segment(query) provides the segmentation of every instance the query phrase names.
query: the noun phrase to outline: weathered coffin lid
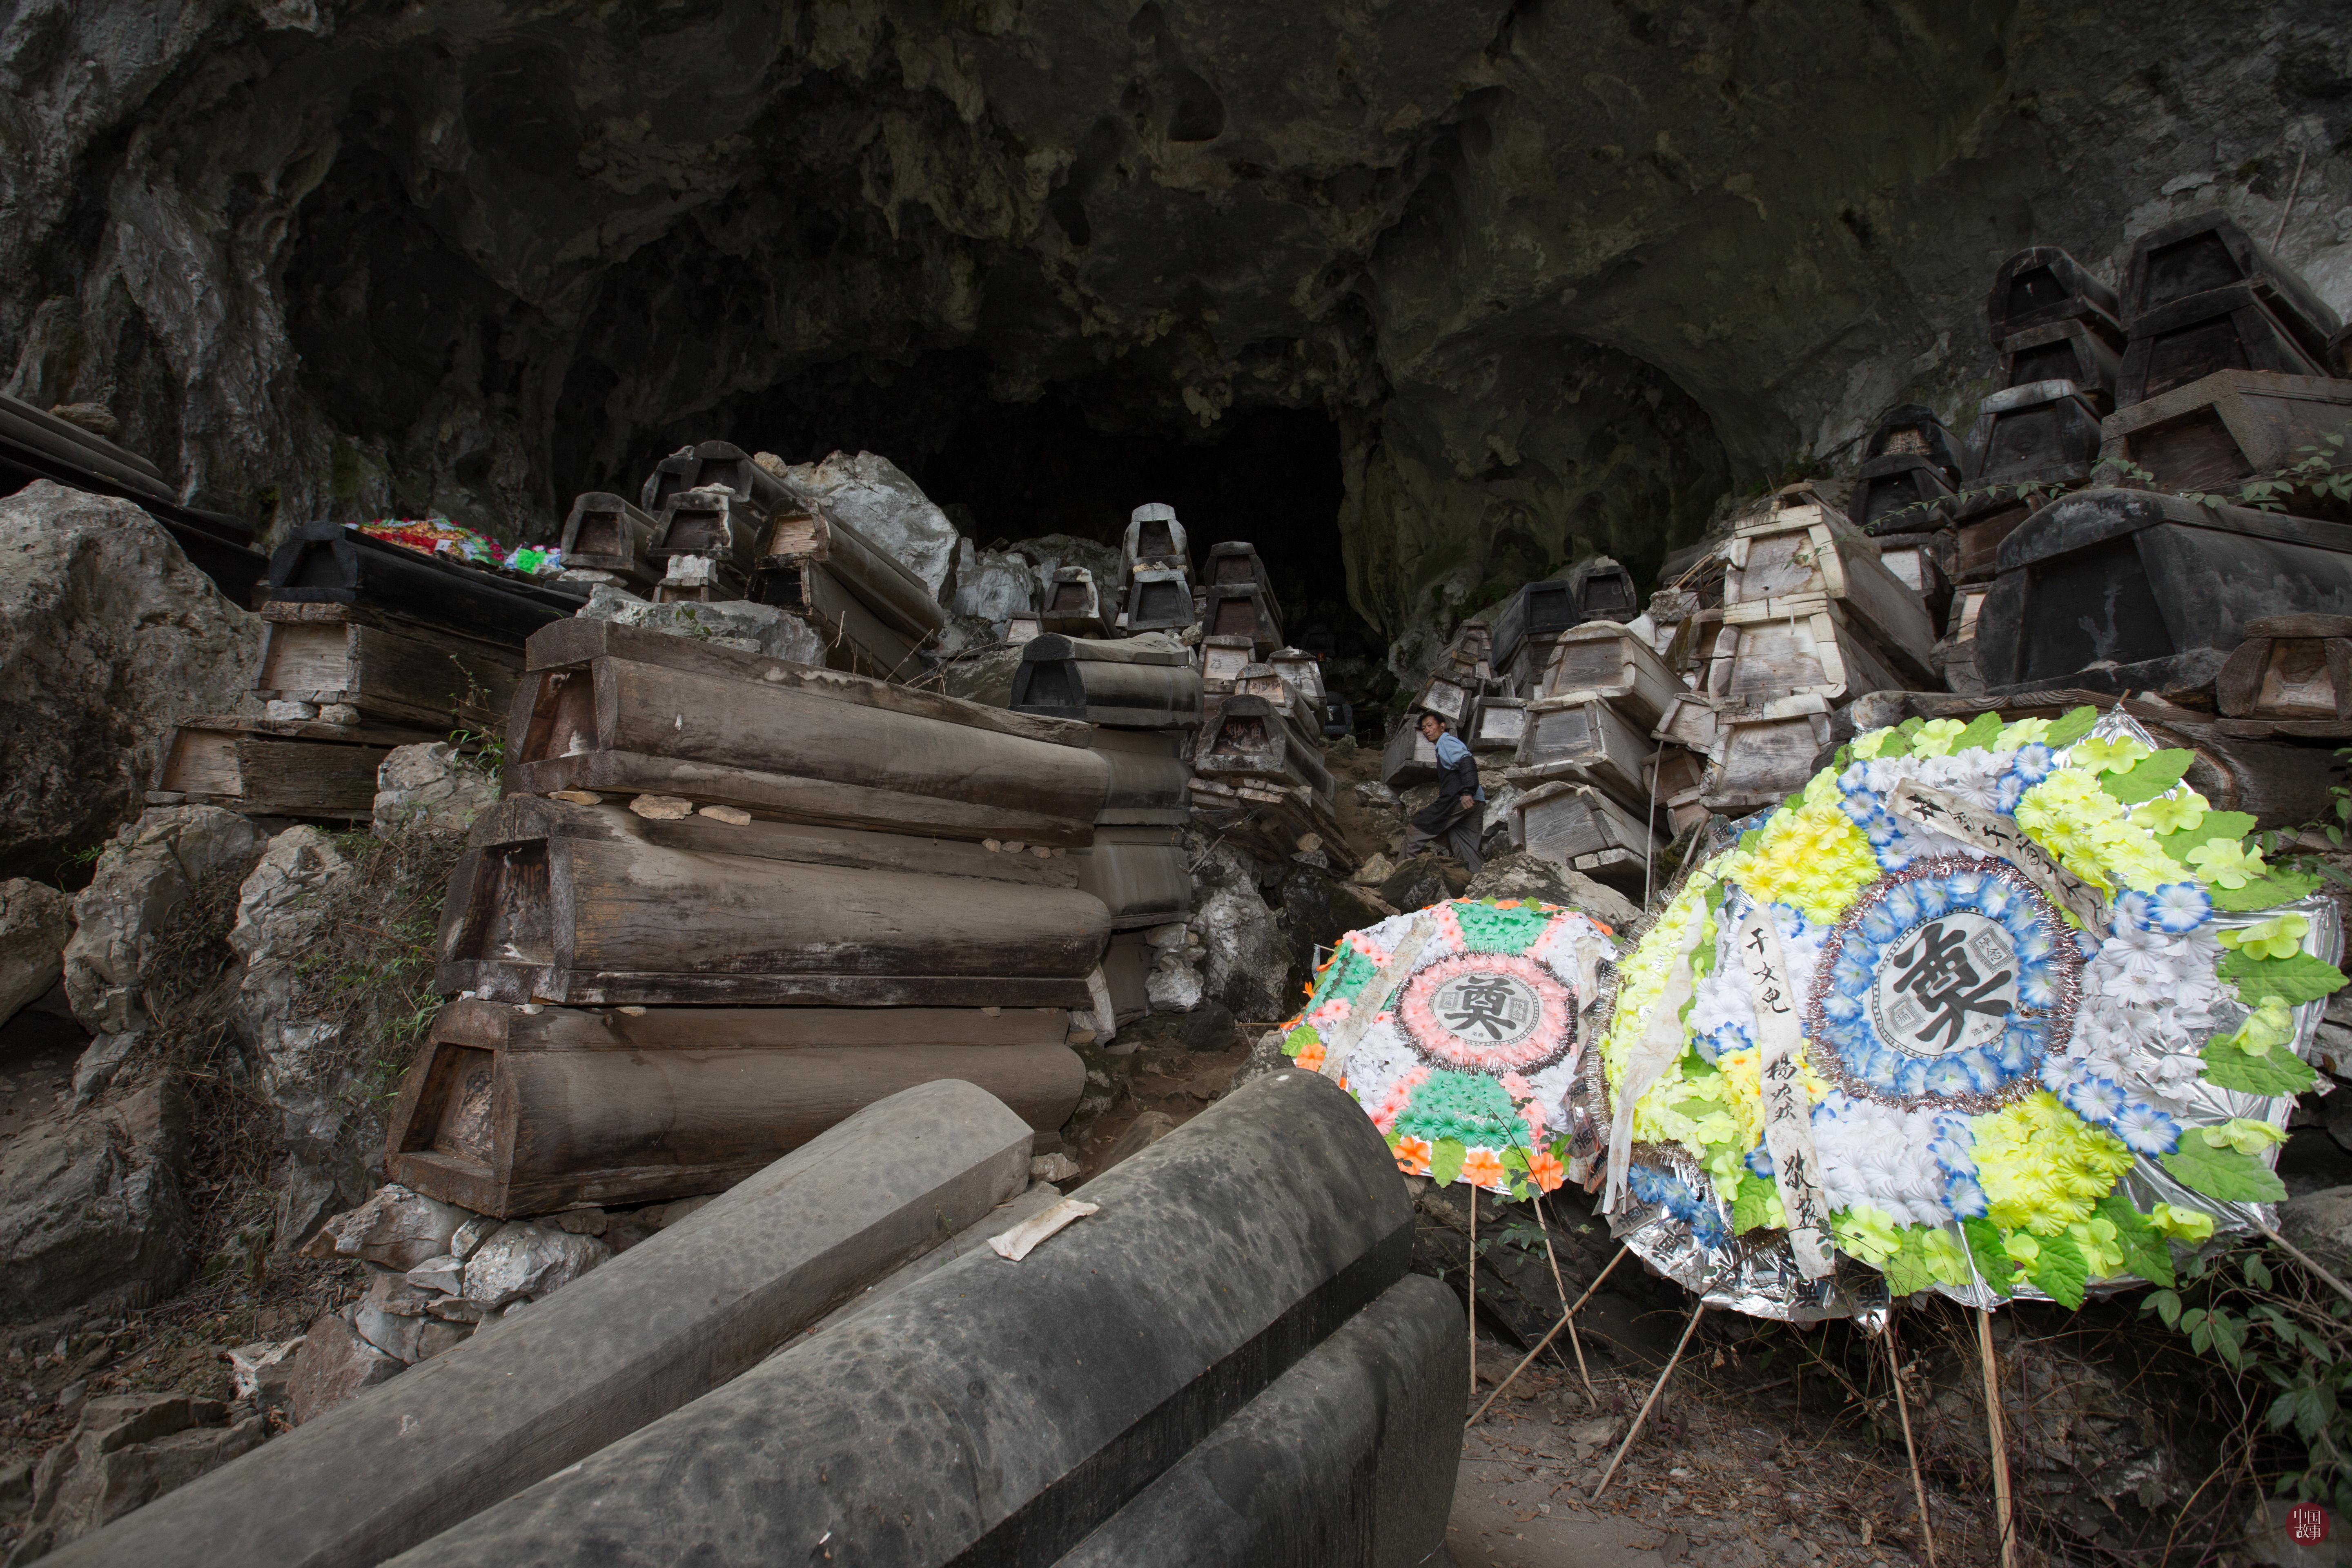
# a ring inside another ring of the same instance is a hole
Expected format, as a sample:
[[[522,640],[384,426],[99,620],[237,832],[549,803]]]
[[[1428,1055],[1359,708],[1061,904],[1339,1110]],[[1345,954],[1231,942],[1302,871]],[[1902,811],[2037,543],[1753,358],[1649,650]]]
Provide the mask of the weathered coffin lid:
[[[2022,384],[1993,393],[1979,403],[1976,427],[1972,429],[1969,441],[1973,445],[1977,439],[1975,428],[1981,428],[1989,417],[2027,407],[2079,396],[2078,384],[2067,379],[2051,379]]]
[[[347,595],[361,572],[361,563],[370,558],[429,573],[446,574],[456,581],[519,598],[533,609],[568,617],[588,601],[584,592],[493,574],[384,542],[335,522],[303,524],[271,556],[267,581],[272,598],[324,600]],[[319,553],[325,552],[349,577],[341,585],[297,586],[289,581],[315,563]]]
[[[2262,371],[2224,368],[2117,411],[2103,422],[2103,437],[2129,436],[2188,412],[2211,405],[2236,393],[2270,400],[2302,400],[2336,405],[2352,405],[2352,382],[2337,378],[2294,375]]]
[[[2197,295],[2154,298],[2155,288],[2147,275],[2152,254],[2209,233],[2219,242],[2246,282],[2260,287],[2266,285],[2294,314],[2299,314],[2324,337],[2340,325],[2337,316],[2309,287],[2300,275],[2252,238],[2241,226],[2218,211],[2208,211],[2179,219],[2142,235],[2134,244],[2126,267],[2124,297],[2136,313],[2130,326],[2137,336],[2147,316]]]
[[[1191,659],[1185,649],[1166,647],[1161,638],[1155,635],[1149,642],[1140,637],[1092,639],[1075,637],[1063,634],[1045,634],[1024,644],[1023,663],[1035,663],[1061,659],[1171,667],[1189,665]],[[1247,646],[1248,638],[1224,639]]]
[[[2085,319],[2104,323],[2109,330],[2119,332],[2122,307],[2115,292],[2088,273],[2063,249],[2054,247],[2033,247],[2014,254],[2000,265],[1986,298],[1987,322],[1997,342],[2006,348],[2006,340],[2024,331],[2063,319]],[[2011,311],[2008,298],[2017,277],[2046,267],[2065,294],[2062,300]]]
[[[2352,526],[2235,507],[2207,507],[2181,497],[2141,490],[2096,488],[2062,498],[2027,518],[1999,547],[1997,569],[2005,574],[2103,542],[2161,524],[2194,528],[2352,554]]]
[[[2136,342],[2252,307],[2263,312],[2289,342],[2316,358],[2325,356],[2326,335],[2314,323],[2296,320],[2292,310],[2278,310],[2279,297],[2263,285],[2237,283],[2179,298],[2144,314],[2131,322],[2130,336]]]
[[[1948,494],[1951,488],[1946,479],[1946,470],[1940,464],[1921,454],[1903,453],[1865,458],[1856,469],[1857,480],[1882,479],[1906,472],[1920,471],[1929,475]]]
[[[1892,456],[1914,458],[1934,465],[1958,469],[1958,457],[1952,446],[1951,434],[1932,407],[1910,404],[1890,410],[1878,423],[1866,447],[1866,459],[1876,459]],[[1926,453],[1887,454],[1886,447],[1898,433],[1907,430],[1920,430],[1928,449]]]

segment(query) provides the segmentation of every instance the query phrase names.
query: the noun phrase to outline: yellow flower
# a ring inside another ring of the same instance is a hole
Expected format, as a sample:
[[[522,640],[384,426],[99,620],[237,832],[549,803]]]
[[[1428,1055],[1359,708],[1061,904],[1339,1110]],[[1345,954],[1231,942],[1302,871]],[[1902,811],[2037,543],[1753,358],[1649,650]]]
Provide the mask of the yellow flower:
[[[2019,826],[2077,877],[2105,889],[2123,886],[2145,891],[2180,879],[2179,868],[2145,827],[2126,816],[2123,805],[2098,785],[2095,775],[2079,767],[2059,769],[2021,796],[2014,814]]]
[[[1891,1215],[1868,1205],[1857,1204],[1832,1217],[1832,1233],[1840,1249],[1873,1267],[1880,1267],[1901,1248],[1901,1234]]]
[[[1601,1042],[1602,1058],[1612,1086],[1622,1081],[1626,1056],[1645,1033],[1651,1014],[1663,999],[1673,962],[1686,939],[1695,939],[1698,950],[1712,943],[1714,921],[1706,908],[1706,894],[1734,858],[1728,851],[1695,873],[1620,969],[1618,1005]]]
[[[2258,959],[2287,959],[2301,951],[2302,941],[2310,929],[2307,918],[2289,912],[2241,930],[2222,930],[2217,933],[2221,945],[2237,948]]]
[[[2244,1155],[2255,1156],[2263,1150],[2284,1142],[2284,1133],[2270,1124],[2242,1118],[2234,1118],[2221,1126],[2208,1126],[2195,1129],[2200,1133],[2208,1146],[2216,1149],[2229,1147]]]
[[[1922,1237],[1922,1247],[1927,1266],[1931,1275],[1940,1282],[1957,1285],[1966,1281],[1971,1277],[1968,1253],[1948,1229],[1938,1228],[1926,1231]]]
[[[1858,735],[1851,744],[1851,756],[1857,760],[1869,760],[1876,758],[1895,731],[1891,726],[1867,731]]]
[[[1728,875],[1759,900],[1785,902],[1818,923],[1835,920],[1882,870],[1867,839],[1833,803],[1808,803],[1776,813],[1768,822],[1754,849],[1736,852]]]
[[[2004,725],[1997,737],[1992,750],[1999,752],[2013,751],[2045,740],[2052,727],[2052,721],[2044,718],[2030,717],[2012,721]]]
[[[2284,1044],[2294,1034],[2293,1010],[2284,999],[2274,994],[2265,997],[2261,1005],[2225,1043],[2233,1044],[2247,1056],[2265,1057],[2274,1046]]]
[[[2252,850],[2230,840],[2213,840],[2189,850],[2187,861],[2204,879],[2228,889],[2245,888],[2249,881],[2266,876],[2269,870],[2258,850]]]
[[[2214,1232],[2214,1219],[2208,1214],[2159,1202],[2154,1205],[2147,1216],[2152,1226],[2167,1237],[2192,1245],[2209,1239]]]
[[[1968,726],[1958,721],[1948,719],[1927,721],[1914,736],[1912,743],[1914,754],[1924,757],[1940,757],[1948,755],[1955,742]]]
[[[2082,1121],[2044,1089],[1991,1114],[1971,1119],[1979,1179],[1991,1221],[2003,1228],[2051,1235],[2090,1218],[2095,1206],[2132,1163],[2132,1153],[2120,1141]]]
[[[2117,1241],[2117,1230],[2113,1222],[2102,1216],[2095,1216],[2089,1220],[2069,1226],[2068,1231],[2089,1265],[2089,1279],[2095,1279],[2110,1278],[2124,1272],[2124,1257]]]
[[[2074,765],[2088,768],[2095,772],[2118,773],[2127,772],[2152,753],[2150,748],[2130,737],[2119,737],[2111,741],[2093,739],[2082,741],[2071,749],[2071,760]]]
[[[2132,809],[2132,820],[2160,835],[2193,830],[2200,825],[2210,805],[2193,790],[2181,788],[2174,794],[2151,799]]]

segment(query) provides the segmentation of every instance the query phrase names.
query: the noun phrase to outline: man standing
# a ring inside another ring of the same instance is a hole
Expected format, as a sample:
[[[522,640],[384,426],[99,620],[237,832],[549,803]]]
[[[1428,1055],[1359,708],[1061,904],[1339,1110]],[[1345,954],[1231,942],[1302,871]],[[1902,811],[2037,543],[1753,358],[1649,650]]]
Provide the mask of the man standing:
[[[1410,856],[1420,843],[1444,840],[1449,850],[1474,877],[1483,865],[1480,845],[1484,826],[1484,794],[1469,746],[1447,731],[1444,721],[1437,713],[1424,711],[1419,721],[1422,735],[1433,743],[1440,772],[1436,799],[1412,817],[1402,852]]]

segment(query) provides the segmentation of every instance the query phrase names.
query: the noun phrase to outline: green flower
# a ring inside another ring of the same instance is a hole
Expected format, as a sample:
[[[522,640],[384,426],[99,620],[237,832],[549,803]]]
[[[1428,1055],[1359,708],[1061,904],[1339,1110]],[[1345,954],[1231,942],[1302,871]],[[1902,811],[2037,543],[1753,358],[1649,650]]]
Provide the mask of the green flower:
[[[2269,1124],[2236,1117],[2221,1126],[2208,1126],[2196,1129],[2210,1147],[2216,1149],[2229,1147],[2242,1154],[2253,1156],[2264,1149],[2284,1142],[2285,1134]]]
[[[2073,748],[2071,760],[2076,764],[2101,773],[2126,773],[2152,753],[2150,748],[2127,736],[2110,741],[2092,739],[2080,742]]]
[[[1940,719],[1927,721],[1915,735],[1913,741],[1913,754],[1923,757],[1938,757],[1949,755],[1953,745],[1968,726],[1957,720]]]
[[[2286,1044],[2294,1031],[2293,1009],[2281,997],[2272,995],[2264,998],[2262,1004],[2227,1041],[2249,1057],[2266,1057],[2273,1047]]]
[[[2193,1245],[2210,1238],[2214,1232],[2214,1222],[2210,1215],[2158,1202],[2155,1204],[2147,1217],[2152,1226],[2170,1238]]]
[[[2052,727],[2052,721],[2042,718],[2024,718],[2011,721],[2002,728],[1992,749],[1997,752],[2006,752],[2017,750],[2028,744],[2044,741]]]
[[[2193,791],[2184,789],[2173,795],[2160,796],[2142,803],[2133,811],[2133,819],[2154,833],[2162,834],[2193,830],[2200,826],[2207,813],[2209,803]]]
[[[1885,727],[1862,733],[1851,744],[1851,756],[1857,760],[1869,760],[1876,758],[1895,731],[1892,727]]]
[[[2268,868],[2258,850],[2252,850],[2234,841],[2214,840],[2189,849],[2186,861],[2205,879],[2225,889],[2236,889],[2267,875]]]
[[[2234,947],[2257,959],[2285,959],[2300,952],[2303,940],[2310,929],[2307,918],[2289,912],[2241,930],[2222,930],[2217,937],[2224,947]]]

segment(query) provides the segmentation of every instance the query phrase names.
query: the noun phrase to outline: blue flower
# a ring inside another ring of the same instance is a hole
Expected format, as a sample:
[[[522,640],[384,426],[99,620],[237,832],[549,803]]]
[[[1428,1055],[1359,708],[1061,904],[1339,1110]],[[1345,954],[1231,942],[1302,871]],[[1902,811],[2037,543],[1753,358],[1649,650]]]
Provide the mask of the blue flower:
[[[2020,748],[2012,756],[2010,771],[2028,785],[2039,783],[2047,777],[2056,765],[2054,754],[2047,745],[2037,742]]]
[[[2075,1079],[2061,1094],[2068,1108],[2087,1121],[2105,1125],[2114,1120],[2125,1108],[2125,1095],[2113,1080],[2104,1078]]]
[[[1840,808],[1856,826],[1865,826],[1879,814],[1881,807],[1877,797],[1866,792],[1843,794],[1840,803]]]
[[[1748,1152],[1745,1159],[1745,1163],[1748,1171],[1759,1178],[1770,1180],[1776,1176],[1776,1168],[1768,1147],[1760,1144]]]
[[[1894,816],[1882,811],[1864,825],[1864,836],[1874,849],[1885,852],[1902,836],[1901,826]],[[1882,861],[1886,858],[1881,853]]]
[[[2116,896],[2113,901],[2111,924],[2119,929],[2153,930],[2151,901],[2147,893],[2137,890],[2126,890]]]
[[[1823,997],[1822,1005],[1824,1017],[1836,1022],[1848,1022],[1862,1016],[1862,1005],[1857,995],[1842,989],[1835,989]]]
[[[1958,1061],[1948,1058],[1936,1063],[1925,1072],[1925,1086],[1930,1091],[1941,1095],[1951,1096],[1972,1092],[1978,1088],[1967,1068]]]
[[[1688,1218],[1694,1237],[1702,1246],[1713,1249],[1727,1246],[1732,1239],[1729,1231],[1717,1213],[1711,1208],[1703,1208]]]
[[[2003,815],[2012,816],[2029,783],[2012,772],[1997,780],[1994,786],[1994,801],[1997,811]]]
[[[2210,918],[2213,907],[2209,894],[2193,881],[2158,886],[2153,898],[2150,918],[2154,928],[2169,934],[2184,934],[2195,931]]]
[[[2124,1107],[2111,1123],[2111,1130],[2136,1153],[2155,1156],[2171,1153],[2177,1148],[2180,1138],[2180,1128],[2172,1117],[2143,1102],[2133,1101]]]
[[[1988,1212],[1986,1197],[1980,1186],[1973,1177],[1956,1176],[1946,1183],[1945,1201],[1956,1215],[1963,1218],[1984,1217]]]
[[[1636,1200],[1645,1205],[1654,1205],[1666,1202],[1666,1176],[1652,1168],[1637,1164],[1630,1167],[1627,1173],[1627,1187]]]

